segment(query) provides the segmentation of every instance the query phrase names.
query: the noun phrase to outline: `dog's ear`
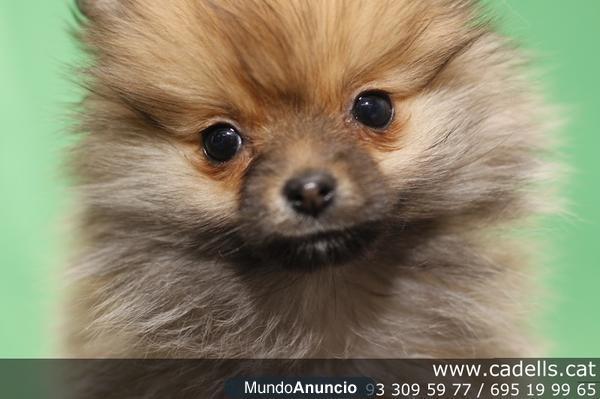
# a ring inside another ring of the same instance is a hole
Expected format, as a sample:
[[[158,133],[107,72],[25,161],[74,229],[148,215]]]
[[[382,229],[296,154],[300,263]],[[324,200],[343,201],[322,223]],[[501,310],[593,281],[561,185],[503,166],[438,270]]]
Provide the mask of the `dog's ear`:
[[[99,16],[109,13],[114,12],[117,7],[120,0],[74,0],[77,8],[86,18],[90,19],[94,19]]]

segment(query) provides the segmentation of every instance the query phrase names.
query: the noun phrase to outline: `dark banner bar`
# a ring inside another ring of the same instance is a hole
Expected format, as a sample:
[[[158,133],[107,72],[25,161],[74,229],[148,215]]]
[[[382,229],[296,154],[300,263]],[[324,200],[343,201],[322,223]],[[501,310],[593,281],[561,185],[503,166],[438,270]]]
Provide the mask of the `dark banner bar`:
[[[103,360],[0,360],[0,398],[14,399],[138,399],[195,398],[202,399],[222,398],[233,399],[315,399],[404,398],[572,398],[600,399],[600,359],[549,359],[545,359],[417,360],[397,359],[299,360]]]

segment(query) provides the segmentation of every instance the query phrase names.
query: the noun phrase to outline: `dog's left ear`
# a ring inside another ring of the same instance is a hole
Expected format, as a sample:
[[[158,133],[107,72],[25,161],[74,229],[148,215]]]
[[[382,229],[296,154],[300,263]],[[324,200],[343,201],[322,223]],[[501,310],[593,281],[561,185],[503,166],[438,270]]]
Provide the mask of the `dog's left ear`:
[[[118,7],[119,0],[75,0],[75,3],[78,9],[85,17],[89,19],[93,19],[99,16],[109,13],[114,12],[114,9]]]

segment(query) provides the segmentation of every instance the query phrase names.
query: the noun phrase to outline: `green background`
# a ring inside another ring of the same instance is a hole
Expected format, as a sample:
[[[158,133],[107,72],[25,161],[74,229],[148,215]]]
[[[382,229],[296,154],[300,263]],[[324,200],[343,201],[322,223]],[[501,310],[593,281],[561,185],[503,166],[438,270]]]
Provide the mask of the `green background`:
[[[0,357],[47,357],[57,354],[51,335],[55,328],[61,268],[65,261],[65,223],[61,218],[69,209],[67,184],[61,177],[62,153],[69,139],[65,132],[70,101],[77,101],[79,91],[69,81],[68,64],[76,62],[80,55],[67,32],[72,21],[67,0],[40,0],[34,1],[0,0],[0,352]],[[550,288],[544,320],[539,324],[552,343],[551,354],[558,356],[600,356],[600,146],[600,0],[561,1],[557,0],[489,0],[492,9],[499,17],[502,28],[532,50],[540,67],[548,94],[556,102],[566,106],[568,123],[562,130],[565,141],[562,150],[574,170],[564,190],[570,202],[570,217],[553,217],[536,233],[550,241],[547,280]]]

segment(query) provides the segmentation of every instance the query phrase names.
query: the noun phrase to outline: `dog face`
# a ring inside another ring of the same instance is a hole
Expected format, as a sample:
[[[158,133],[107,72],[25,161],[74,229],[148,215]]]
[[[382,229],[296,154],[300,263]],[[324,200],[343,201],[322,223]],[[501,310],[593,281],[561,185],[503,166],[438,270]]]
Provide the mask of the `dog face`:
[[[324,0],[298,1],[243,0],[83,0],[79,2],[86,17],[80,34],[90,53],[80,130],[87,132],[75,148],[75,167],[83,208],[80,230],[83,249],[74,267],[80,290],[72,338],[85,356],[110,354],[209,357],[387,356],[391,353],[449,357],[497,354],[497,347],[517,347],[496,321],[505,316],[502,326],[512,324],[513,286],[520,273],[509,272],[516,251],[505,242],[483,243],[483,231],[537,210],[530,192],[545,166],[539,154],[547,148],[546,112],[521,67],[521,56],[478,17],[477,5],[467,0]]]
[[[93,91],[85,102],[88,108],[83,129],[93,132],[81,147],[79,171],[95,189],[87,191],[97,214],[145,226],[165,240],[176,238],[209,257],[240,257],[264,264],[310,269],[327,264],[341,264],[369,253],[376,241],[396,240],[403,228],[413,222],[465,217],[475,214],[492,214],[514,200],[514,182],[528,170],[522,167],[531,146],[528,137],[515,136],[531,122],[520,96],[517,79],[510,76],[511,61],[499,41],[474,21],[472,4],[462,1],[315,1],[307,2],[233,1],[118,1],[82,1],[82,8],[89,18],[85,37],[96,62],[89,72]]]

